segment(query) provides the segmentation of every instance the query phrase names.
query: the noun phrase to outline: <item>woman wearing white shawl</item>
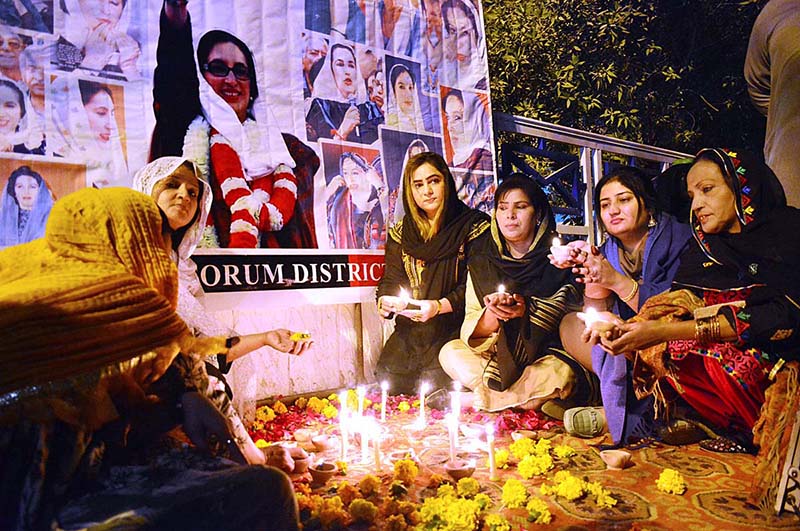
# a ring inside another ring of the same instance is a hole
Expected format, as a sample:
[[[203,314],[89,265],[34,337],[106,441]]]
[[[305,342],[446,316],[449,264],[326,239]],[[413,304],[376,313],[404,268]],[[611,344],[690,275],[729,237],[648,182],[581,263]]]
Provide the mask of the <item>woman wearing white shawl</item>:
[[[48,147],[55,156],[65,157],[71,161],[86,164],[86,186],[101,187],[117,185],[128,185],[129,175],[115,114],[115,105],[111,89],[105,84],[61,76],[51,84],[52,126],[48,136]]]
[[[258,73],[252,53],[245,43],[227,31],[213,30],[205,33],[197,42],[197,64],[194,60],[191,21],[185,5],[165,4],[161,19],[154,86],[154,103],[156,122],[151,149],[151,160],[160,156],[182,154],[197,164],[203,177],[211,186],[213,201],[206,234],[201,246],[245,248],[266,247],[305,247],[311,239],[310,222],[299,209],[297,180],[293,171],[295,164],[265,99],[259,98]]]
[[[311,106],[306,117],[306,129],[308,140],[316,141],[320,138],[330,138],[370,144],[378,140],[378,125],[384,123],[384,118],[378,106],[367,98],[366,87],[359,70],[354,50],[348,44],[336,43],[331,46],[314,87]]]
[[[475,170],[492,171],[493,167],[490,136],[486,109],[483,102],[477,94],[452,90],[443,99],[443,108],[452,154],[448,161],[449,167]]]
[[[127,34],[131,18],[130,0],[120,0],[116,3],[105,0],[63,0],[62,6],[66,8],[61,17],[56,19],[62,21],[61,27],[56,30],[61,35],[58,44],[58,56],[63,66],[70,68],[77,67],[98,72],[109,77],[123,77],[129,81],[140,78],[138,62],[141,52],[139,44]]]
[[[197,192],[195,210],[188,225],[173,227],[171,257],[178,267],[178,296],[177,313],[196,336],[236,336],[235,332],[221,325],[209,316],[201,301],[203,291],[196,274],[196,264],[189,258],[202,238],[212,203],[210,186],[201,179],[198,167],[185,157],[161,157],[143,167],[134,177],[133,188],[154,198],[172,226],[174,221],[173,212],[163,208],[161,194],[166,190],[177,190],[174,195],[187,194],[172,201],[193,205],[192,193]],[[254,444],[226,393],[227,384],[222,373],[227,371],[230,362],[260,347],[268,346],[280,351],[298,355],[303,353],[314,343],[309,340],[291,341],[292,332],[283,328],[260,333],[236,337],[236,341],[229,340],[230,346],[227,355],[221,359],[207,358],[205,367],[196,359],[188,360],[181,370],[220,410],[229,420],[238,445],[250,463],[264,463],[263,454]],[[186,188],[180,188],[185,183]]]
[[[395,54],[400,54],[411,57],[417,58],[419,50],[421,23],[418,4],[418,0],[384,0],[382,15],[382,29],[386,53]]]
[[[3,190],[0,202],[0,248],[25,243],[44,236],[46,223],[54,202],[54,198],[42,176],[27,166],[21,166],[12,172]]]
[[[448,86],[471,89],[478,89],[485,90],[487,86],[486,78],[487,70],[485,54],[486,50],[481,21],[478,11],[469,0],[445,0],[442,4],[442,12],[444,24],[444,60],[442,66],[442,83]]]
[[[36,125],[35,114],[32,110],[30,102],[18,85],[9,79],[0,79],[0,151],[44,155],[44,139],[40,127]]]
[[[405,131],[418,132],[426,131],[421,111],[416,81],[412,71],[405,64],[399,63],[391,68],[389,78],[390,82],[389,95],[386,118],[386,125]]]

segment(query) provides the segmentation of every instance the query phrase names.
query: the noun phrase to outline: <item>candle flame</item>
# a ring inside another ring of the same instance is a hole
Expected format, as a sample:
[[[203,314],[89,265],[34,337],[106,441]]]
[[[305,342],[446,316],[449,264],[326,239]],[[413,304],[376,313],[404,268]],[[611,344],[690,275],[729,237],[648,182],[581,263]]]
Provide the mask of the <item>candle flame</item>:
[[[381,384],[381,388],[383,391],[387,391],[389,387],[389,385],[388,381],[382,381]]]
[[[557,246],[561,246],[562,244],[561,239],[558,237],[554,237],[552,242],[552,246],[556,247]]]
[[[400,298],[404,301],[407,301],[409,298],[408,292],[403,288],[400,288],[399,297]]]
[[[489,423],[485,427],[487,437],[493,437],[495,432],[495,429],[494,424]]]
[[[499,284],[497,288],[497,292],[502,294],[506,292],[505,286],[503,284]]]

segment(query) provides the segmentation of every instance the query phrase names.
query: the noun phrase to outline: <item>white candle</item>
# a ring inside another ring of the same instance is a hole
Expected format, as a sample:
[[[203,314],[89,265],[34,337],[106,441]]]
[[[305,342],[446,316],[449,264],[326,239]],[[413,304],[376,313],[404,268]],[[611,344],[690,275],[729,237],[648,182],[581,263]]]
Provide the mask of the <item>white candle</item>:
[[[344,391],[339,394],[340,408],[339,412],[340,422],[341,444],[341,460],[347,462],[348,444],[347,418],[347,392]]]
[[[366,390],[364,386],[357,386],[358,406],[358,416],[359,418],[363,417],[364,410],[365,396]]]
[[[454,412],[446,416],[447,423],[449,436],[449,458],[451,463],[455,462],[456,458],[456,446],[458,427],[458,418]]]
[[[489,478],[492,482],[497,480],[495,453],[494,424],[486,424],[486,433],[488,445],[489,462],[489,466],[490,472]]]
[[[571,255],[571,249],[569,246],[563,245],[559,237],[554,237],[552,243],[550,250],[551,254],[553,255],[554,259],[561,262],[569,260]]]
[[[499,284],[497,288],[497,292],[502,294],[506,293],[506,289],[504,285],[505,284]]]
[[[361,439],[361,445],[362,463],[368,463],[369,457],[369,428],[365,418],[360,419]]]
[[[589,307],[584,312],[577,314],[583,321],[586,328],[598,332],[605,332],[614,329],[614,323],[604,319],[595,308]]]
[[[552,242],[552,246],[555,247],[563,245],[559,237],[554,237]]]
[[[460,382],[456,381],[453,384],[453,390],[451,393],[451,411],[456,417],[458,419],[460,418],[461,408],[461,394],[462,386]]]
[[[374,455],[373,454],[374,461],[374,465],[376,473],[382,473],[381,452],[381,440],[380,431],[378,427],[373,425],[374,430],[372,435]]]
[[[419,423],[422,430],[426,425],[425,402],[425,394],[430,390],[430,384],[427,382],[422,382],[420,385],[420,393],[419,398],[420,402],[419,411]]]
[[[385,422],[386,418],[387,396],[388,389],[389,385],[387,381],[382,381],[381,386],[382,393],[381,394],[381,422]]]
[[[400,288],[399,295],[399,297],[403,302],[408,303],[409,299],[409,295],[407,291],[403,288]]]

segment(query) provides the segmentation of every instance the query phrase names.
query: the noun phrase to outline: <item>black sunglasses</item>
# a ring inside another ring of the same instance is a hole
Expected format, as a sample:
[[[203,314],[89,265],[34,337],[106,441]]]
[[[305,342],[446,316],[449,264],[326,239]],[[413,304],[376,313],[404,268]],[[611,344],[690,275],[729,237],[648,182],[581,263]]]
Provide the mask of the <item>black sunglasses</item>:
[[[250,73],[248,67],[242,63],[235,63],[233,67],[228,67],[222,60],[212,60],[212,61],[203,65],[203,70],[215,77],[222,78],[227,77],[230,72],[233,72],[235,79],[242,81],[250,81]]]

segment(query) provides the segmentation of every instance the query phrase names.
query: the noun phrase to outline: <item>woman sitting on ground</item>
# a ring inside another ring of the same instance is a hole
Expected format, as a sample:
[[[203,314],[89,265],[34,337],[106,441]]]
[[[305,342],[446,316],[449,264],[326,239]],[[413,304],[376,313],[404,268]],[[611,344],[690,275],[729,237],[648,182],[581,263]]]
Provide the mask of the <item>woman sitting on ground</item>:
[[[138,172],[134,179],[134,189],[152,196],[165,216],[173,232],[171,257],[178,266],[179,276],[178,305],[177,312],[197,336],[231,336],[228,355],[211,357],[206,360],[206,367],[197,367],[193,361],[181,371],[186,378],[202,380],[197,385],[227,417],[232,426],[237,443],[249,463],[264,463],[264,455],[254,444],[226,393],[227,385],[224,376],[233,361],[261,347],[269,346],[279,351],[301,356],[314,342],[310,340],[292,341],[292,330],[278,329],[250,335],[237,336],[230,330],[220,325],[207,314],[200,299],[203,293],[196,274],[196,267],[190,257],[202,238],[206,220],[209,214],[212,200],[209,186],[198,178],[199,172],[194,163],[183,157],[162,157],[148,164]]]
[[[487,216],[483,213],[469,208],[457,198],[454,181],[445,161],[438,153],[426,152],[411,157],[403,171],[403,202],[405,214],[402,220],[390,229],[386,247],[386,267],[377,291],[379,312],[385,319],[397,314],[395,330],[385,345],[378,362],[378,378],[388,380],[393,393],[416,394],[419,381],[427,381],[435,387],[443,387],[451,381],[439,365],[438,354],[443,345],[456,337],[463,318],[466,275],[466,262],[475,239],[489,227]],[[400,296],[401,289],[405,289],[411,298]],[[413,310],[408,304],[419,306]]]
[[[129,527],[163,529],[209,527],[229,529],[297,530],[297,510],[289,479],[280,471],[260,466],[239,466],[227,459],[206,455],[214,446],[240,460],[223,416],[197,392],[172,388],[172,396],[153,394],[177,352],[225,352],[224,338],[196,340],[175,312],[177,297],[177,270],[168,253],[169,230],[154,202],[142,194],[122,187],[103,190],[88,188],[62,198],[53,207],[44,238],[0,251],[0,528],[25,530]],[[162,449],[150,438],[150,454],[136,456],[130,453],[132,440],[154,431],[159,417],[181,423],[198,448]]]
[[[653,186],[642,171],[631,167],[618,167],[607,174],[597,183],[593,206],[608,237],[599,250],[592,250],[582,240],[568,244],[574,249],[570,260],[552,263],[560,267],[571,267],[585,285],[586,306],[611,311],[623,320],[631,318],[650,297],[668,290],[680,264],[680,256],[692,237],[690,227],[664,212],[657,210]],[[652,410],[650,400],[639,402],[632,395],[628,376],[632,366],[623,357],[611,356],[581,335],[584,325],[573,312],[564,318],[560,332],[565,350],[600,377],[604,408],[609,430],[615,443],[623,442],[631,432],[645,430],[642,416]],[[580,415],[598,414],[585,409]]]
[[[688,194],[692,198],[691,219],[696,242],[683,253],[672,291],[650,299],[633,319],[619,326],[617,332],[601,338],[602,346],[613,355],[624,354],[635,359],[633,380],[637,397],[652,393],[663,398],[660,386],[666,380],[690,406],[727,437],[702,442],[700,446],[713,451],[752,451],[754,426],[761,412],[769,421],[780,412],[764,409],[765,390],[787,361],[800,359],[800,285],[796,274],[800,266],[800,210],[786,206],[784,193],[772,170],[744,153],[736,153],[721,149],[700,150],[687,177]]]
[[[459,338],[445,344],[438,356],[443,368],[454,379],[475,392],[475,407],[495,411],[510,407],[538,408],[550,398],[575,396],[580,403],[588,403],[596,393],[596,378],[563,350],[558,337],[560,319],[569,311],[580,308],[582,293],[571,272],[553,267],[547,257],[556,226],[554,216],[543,191],[534,181],[522,174],[514,174],[503,180],[495,194],[494,201],[496,206],[490,232],[475,242],[469,259],[466,293],[466,313]]]

